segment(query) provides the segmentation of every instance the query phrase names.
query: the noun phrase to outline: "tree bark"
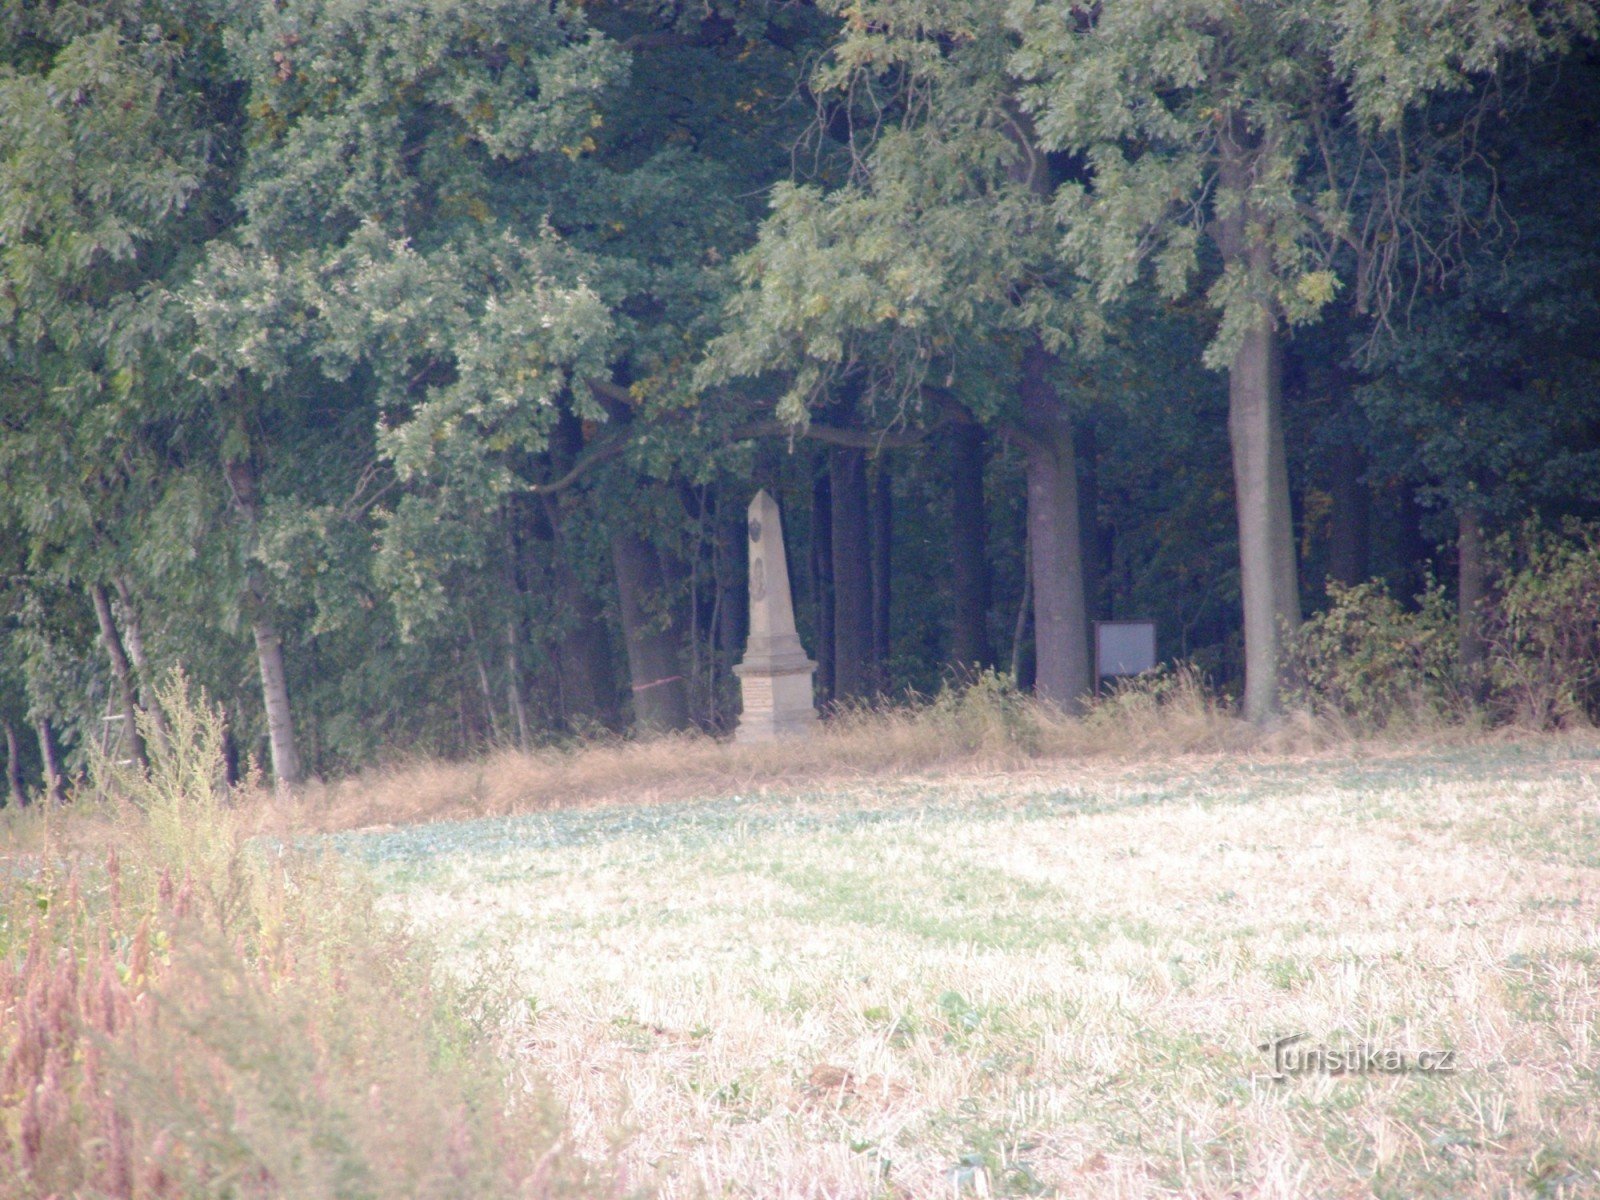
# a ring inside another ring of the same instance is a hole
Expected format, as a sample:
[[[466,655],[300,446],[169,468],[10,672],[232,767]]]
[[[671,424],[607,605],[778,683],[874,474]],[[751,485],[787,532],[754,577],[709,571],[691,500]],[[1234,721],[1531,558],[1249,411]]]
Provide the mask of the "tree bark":
[[[662,570],[655,548],[634,532],[618,532],[611,539],[613,563],[620,596],[620,609],[632,685],[635,726],[642,734],[681,731],[689,726],[687,689],[680,665],[676,631],[665,603]]]
[[[1458,631],[1460,660],[1470,686],[1476,686],[1486,661],[1486,645],[1483,629],[1483,607],[1488,594],[1489,574],[1481,513],[1476,507],[1466,506],[1458,511]]]
[[[1076,423],[1075,446],[1080,476],[1079,510],[1083,547],[1082,557],[1086,616],[1090,622],[1108,615],[1105,611],[1104,583],[1107,560],[1105,531],[1099,521],[1100,501],[1098,437],[1095,421],[1090,416]]]
[[[987,510],[984,494],[985,434],[980,425],[957,425],[951,433],[951,539],[952,614],[950,664],[960,674],[994,665],[994,656],[987,625],[990,602],[991,576],[987,552]]]
[[[872,656],[871,667],[874,692],[888,691],[891,636],[892,533],[892,483],[887,454],[876,455],[870,477],[869,502],[871,595],[872,599]]]
[[[530,715],[530,691],[523,661],[523,646],[530,639],[524,623],[527,586],[522,567],[522,545],[516,525],[517,515],[512,504],[507,504],[503,513],[506,553],[503,575],[507,592],[505,599],[508,606],[504,631],[508,705],[515,730],[518,749],[526,753],[533,742]]]
[[[268,726],[269,745],[274,777],[281,788],[302,782],[303,770],[296,742],[280,633],[270,612],[265,578],[259,566],[251,560],[246,572],[245,604],[255,646]],[[252,542],[259,515],[259,500],[254,467],[245,460],[232,460],[225,465],[225,473],[237,506]]]
[[[1352,438],[1339,441],[1333,452],[1332,507],[1328,567],[1329,577],[1348,588],[1364,581],[1370,576],[1370,494],[1365,478],[1366,462],[1360,447]]]
[[[46,796],[49,801],[57,804],[64,803],[66,796],[66,780],[59,747],[52,724],[48,718],[41,718],[35,723],[43,767]]]
[[[114,581],[121,607],[121,623],[125,636],[125,645],[133,666],[137,682],[140,706],[149,716],[156,731],[158,744],[164,745],[170,740],[170,727],[165,714],[153,693],[151,669],[144,645],[140,615],[131,587],[125,578],[119,574]]]
[[[132,760],[141,766],[148,767],[148,757],[138,721],[139,706],[134,673],[117,627],[109,596],[104,586],[96,583],[89,588],[95,610],[102,640],[118,684],[123,711],[123,738]]]
[[[1262,297],[1258,319],[1244,336],[1229,369],[1229,418],[1239,535],[1245,654],[1244,716],[1253,721],[1266,720],[1280,711],[1280,671],[1283,636],[1300,622],[1300,605],[1281,405],[1281,348],[1276,316],[1265,293],[1272,267],[1272,250],[1260,225],[1263,219],[1247,198],[1253,182],[1254,152],[1243,114],[1234,113],[1221,136],[1221,189],[1234,207],[1227,217],[1217,222],[1216,236],[1225,264],[1245,268]]]
[[[831,533],[834,601],[834,697],[836,701],[868,700],[876,694],[873,666],[873,604],[867,481],[864,451],[851,448],[836,448],[829,452],[832,511]]]
[[[1280,668],[1283,637],[1299,625],[1300,610],[1278,379],[1278,336],[1264,321],[1247,336],[1230,369],[1230,426],[1239,535],[1245,646],[1244,715],[1258,722],[1274,715],[1280,710]]]
[[[17,807],[25,807],[28,802],[23,776],[20,743],[16,728],[10,721],[3,723],[7,750],[7,779],[10,802]]]
[[[832,527],[833,513],[831,480],[827,471],[819,471],[813,481],[811,515],[811,571],[817,616],[816,647],[816,691],[819,705],[831,702],[835,695],[835,604]]]
[[[1092,685],[1089,665],[1077,470],[1072,421],[1049,376],[1053,358],[1036,337],[1024,352],[1019,387],[1027,485],[1027,536],[1031,553],[1032,601],[1035,649],[1035,694],[1068,712],[1080,711]]]
[[[256,650],[267,720],[269,741],[274,776],[280,786],[291,786],[302,782],[303,772],[294,735],[282,641],[275,622],[267,612],[264,599],[253,582],[251,628]]]

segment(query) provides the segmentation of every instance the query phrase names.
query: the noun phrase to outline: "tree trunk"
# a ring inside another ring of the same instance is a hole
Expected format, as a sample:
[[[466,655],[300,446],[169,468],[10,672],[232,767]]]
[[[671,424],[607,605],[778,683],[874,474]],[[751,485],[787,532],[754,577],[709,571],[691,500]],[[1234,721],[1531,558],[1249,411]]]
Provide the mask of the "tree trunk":
[[[56,804],[64,803],[66,796],[66,778],[62,764],[60,751],[52,725],[48,718],[40,718],[35,725],[42,759],[47,799]]]
[[[557,599],[562,617],[556,646],[562,714],[569,730],[580,731],[596,725],[613,730],[619,727],[611,645],[598,602],[588,594],[572,564],[564,530],[561,504],[555,496],[544,497],[544,513],[550,530],[551,560]]]
[[[1230,369],[1230,427],[1239,535],[1245,646],[1244,716],[1260,721],[1280,711],[1280,666],[1283,637],[1299,625],[1300,611],[1280,398],[1278,335],[1264,322],[1248,334]]]
[[[1476,688],[1486,660],[1486,645],[1483,630],[1483,610],[1488,591],[1488,565],[1480,510],[1469,505],[1458,511],[1458,618],[1459,656],[1470,687]]]
[[[748,635],[748,565],[746,557],[748,541],[743,512],[736,516],[724,514],[718,523],[718,542],[716,562],[716,581],[719,592],[716,644],[725,666],[739,661],[744,652]]]
[[[818,666],[815,678],[818,704],[828,704],[835,697],[835,603],[832,528],[833,514],[831,481],[827,471],[819,471],[813,480],[811,518],[812,545],[811,550],[811,570],[817,617],[816,643],[815,650]]]
[[[233,733],[233,723],[230,717],[225,713],[222,734],[222,752],[224,771],[224,781],[228,787],[235,787],[241,780],[242,776],[239,744]],[[237,699],[232,711],[236,713],[242,709]]]
[[[869,700],[877,691],[873,668],[873,607],[867,477],[864,451],[854,448],[833,448],[829,453],[832,511],[832,547],[834,606],[834,698],[838,701]]]
[[[1370,494],[1365,478],[1365,456],[1354,439],[1345,438],[1338,443],[1333,454],[1332,505],[1328,573],[1333,580],[1347,587],[1364,582],[1370,575]]]
[[[7,779],[10,802],[17,807],[27,806],[28,800],[24,782],[21,757],[20,742],[15,726],[9,720],[3,724],[7,750]]]
[[[153,679],[150,664],[145,650],[140,615],[131,587],[120,574],[114,581],[121,607],[121,625],[125,635],[125,645],[133,666],[137,682],[140,706],[148,714],[156,731],[158,744],[165,746],[170,741],[170,728],[166,716],[152,690]]]
[[[657,550],[635,533],[615,533],[611,540],[613,563],[620,596],[620,610],[629,664],[636,729],[642,733],[663,733],[687,729],[689,722],[687,687],[680,667],[677,637],[664,596],[663,576]]]
[[[116,624],[109,596],[104,586],[97,583],[90,586],[90,594],[95,610],[102,640],[118,684],[123,711],[123,739],[132,760],[141,766],[148,767],[148,758],[138,722],[139,707],[134,673]]]
[[[1269,233],[1258,227],[1262,219],[1248,199],[1254,171],[1253,151],[1244,116],[1235,112],[1225,126],[1221,140],[1221,191],[1233,210],[1217,223],[1217,239],[1225,264],[1245,267],[1262,298],[1260,314],[1245,336],[1229,368],[1229,418],[1239,535],[1245,654],[1244,716],[1257,722],[1279,712],[1282,638],[1300,622],[1300,606],[1281,402],[1281,350],[1276,315],[1270,308],[1266,290],[1273,263]]]
[[[869,496],[869,513],[871,562],[872,627],[871,632],[873,689],[878,692],[887,692],[889,685],[889,666],[891,647],[891,591],[892,569],[892,482],[887,455],[881,452],[876,456],[871,474]]]
[[[1105,532],[1099,521],[1100,496],[1097,428],[1091,416],[1078,422],[1076,428],[1076,455],[1080,471],[1079,509],[1083,550],[1082,554],[1086,616],[1090,622],[1109,615],[1103,610],[1105,605],[1104,584],[1107,560]]]
[[[1036,337],[1024,352],[1019,386],[1023,425],[1027,490],[1027,536],[1031,553],[1032,603],[1035,650],[1035,694],[1069,712],[1079,711],[1092,686],[1089,666],[1077,471],[1072,422],[1049,376],[1053,358]]]
[[[268,727],[269,744],[274,776],[280,786],[291,786],[302,782],[303,772],[295,739],[281,638],[262,598],[253,586],[254,600],[251,627],[256,649]]]
[[[987,626],[990,603],[991,576],[987,553],[987,511],[984,494],[985,436],[983,428],[975,424],[956,425],[951,435],[951,573],[953,593],[950,664],[957,672],[966,673],[993,665],[994,657]]]
[[[1034,668],[1036,656],[1026,653],[1033,595],[1032,582],[1032,553],[1030,541],[1024,530],[1023,547],[1023,578],[1014,622],[1009,674],[1015,686],[1022,690],[1031,690],[1034,683]]]
[[[523,566],[523,547],[516,504],[508,503],[503,508],[505,551],[503,575],[507,608],[505,617],[504,640],[508,704],[519,750],[526,752],[533,743],[530,713],[530,689],[524,663],[523,648],[531,639],[526,623],[526,597],[529,589]]]
[[[265,578],[259,567],[252,562],[247,568],[244,600],[257,654],[258,668],[268,725],[269,745],[274,777],[280,787],[294,786],[303,780],[302,765],[296,744],[281,637],[270,611]],[[235,504],[245,523],[248,536],[252,542],[259,514],[259,501],[254,468],[245,460],[233,460],[224,466]]]
[[[486,731],[489,743],[497,748],[503,745],[492,683],[474,622],[469,613],[463,613],[462,619],[470,652],[472,666],[478,682],[478,689],[487,723],[487,731],[477,722],[470,720],[465,688],[460,695],[460,723],[462,748],[470,752],[481,745]],[[455,654],[459,666],[460,651],[458,647]]]

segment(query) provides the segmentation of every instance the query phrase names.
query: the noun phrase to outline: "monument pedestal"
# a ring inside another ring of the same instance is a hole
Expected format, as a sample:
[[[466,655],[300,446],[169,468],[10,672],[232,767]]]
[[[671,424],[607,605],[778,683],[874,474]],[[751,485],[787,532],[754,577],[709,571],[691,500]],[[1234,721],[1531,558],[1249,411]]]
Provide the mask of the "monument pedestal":
[[[786,736],[807,736],[815,727],[817,716],[814,704],[813,675],[817,664],[807,657],[796,633],[779,512],[775,501],[762,489],[751,502],[748,521],[750,573],[750,634],[744,660],[732,669],[740,679],[743,706],[734,741],[744,743],[769,741]]]
[[[816,668],[815,661],[804,660],[797,665],[787,668],[777,668],[747,662],[734,666],[733,671],[740,679],[743,707],[734,740],[743,743],[768,741],[787,736],[809,734],[817,719],[813,698],[813,674]]]

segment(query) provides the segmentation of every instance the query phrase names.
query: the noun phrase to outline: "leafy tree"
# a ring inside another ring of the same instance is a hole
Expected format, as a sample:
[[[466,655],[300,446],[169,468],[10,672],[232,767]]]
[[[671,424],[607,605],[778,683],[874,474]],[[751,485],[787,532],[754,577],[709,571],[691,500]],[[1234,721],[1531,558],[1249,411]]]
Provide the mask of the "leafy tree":
[[[0,31],[0,107],[8,116],[0,126],[0,421],[0,472],[7,484],[0,499],[27,541],[26,572],[48,591],[76,584],[88,592],[91,627],[98,628],[121,694],[127,747],[137,757],[143,754],[135,718],[143,642],[135,583],[141,569],[139,520],[170,464],[151,416],[182,394],[182,316],[168,289],[187,275],[216,215],[204,196],[215,175],[216,94],[208,73],[216,46],[189,33],[199,22],[194,4],[153,1],[102,6],[69,4],[13,11]],[[48,704],[34,694],[41,722],[67,715],[55,705],[79,706],[64,694]]]
[[[788,369],[791,376],[778,413],[800,429],[843,388],[858,392],[877,423],[979,421],[997,427],[1025,449],[1038,693],[1071,708],[1090,690],[1073,411],[1061,391],[1068,377],[1059,357],[1104,332],[1103,314],[1079,305],[1056,253],[1048,200],[1058,172],[1038,148],[1004,65],[1015,44],[1001,26],[999,7],[978,5],[952,12],[881,3],[837,8],[844,19],[830,58],[812,83],[824,100],[825,126],[883,119],[840,135],[848,151],[839,184],[786,185],[776,189],[761,239],[741,263],[748,289],[730,307],[730,330],[713,349],[713,375]]]
[[[1219,315],[1218,333],[1205,354],[1208,364],[1228,371],[1246,639],[1245,712],[1260,719],[1278,707],[1279,639],[1300,617],[1281,402],[1281,343],[1287,329],[1314,319],[1342,288],[1337,259],[1348,251],[1357,302],[1384,310],[1395,293],[1403,247],[1437,250],[1416,221],[1419,208],[1435,208],[1441,196],[1415,184],[1406,141],[1420,107],[1433,94],[1479,90],[1508,58],[1558,53],[1595,29],[1596,13],[1587,2],[1529,5],[1486,0],[1278,3],[1195,0],[1172,4],[1110,3],[1085,6],[1050,0],[1019,0],[1009,11],[1023,44],[1011,61],[1042,146],[1082,156],[1091,178],[1062,188],[1057,201],[1064,258],[1092,280],[1103,302],[1122,296],[1148,266],[1163,294],[1180,297],[1209,262],[1207,296]],[[1448,171],[1424,172],[1436,184]]]

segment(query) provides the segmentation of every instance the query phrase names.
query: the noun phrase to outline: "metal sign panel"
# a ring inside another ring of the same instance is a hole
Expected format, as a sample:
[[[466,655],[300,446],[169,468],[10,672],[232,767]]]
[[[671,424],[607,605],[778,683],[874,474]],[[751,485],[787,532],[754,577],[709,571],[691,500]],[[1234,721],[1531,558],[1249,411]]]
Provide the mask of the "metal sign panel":
[[[1132,676],[1153,669],[1157,664],[1156,639],[1156,626],[1154,621],[1096,621],[1095,626],[1095,666],[1097,678]]]

